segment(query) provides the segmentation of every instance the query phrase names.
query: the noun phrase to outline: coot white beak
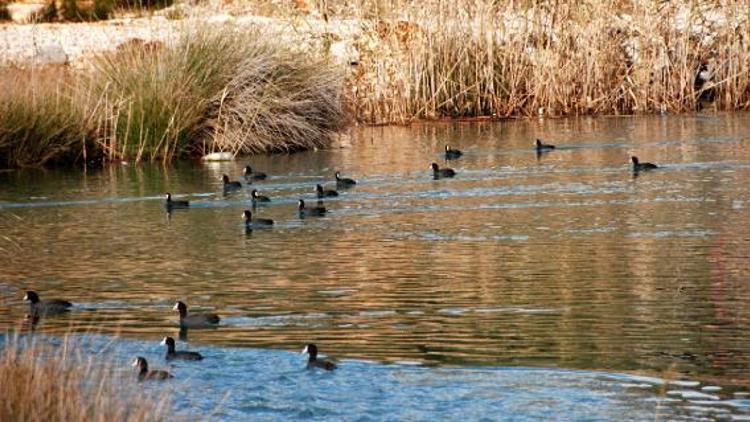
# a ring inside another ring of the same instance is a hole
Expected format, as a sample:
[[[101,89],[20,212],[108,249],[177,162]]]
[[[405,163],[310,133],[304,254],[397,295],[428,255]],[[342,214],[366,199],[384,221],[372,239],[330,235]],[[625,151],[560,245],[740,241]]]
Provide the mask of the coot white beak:
[[[29,300],[28,294],[25,294],[23,298],[24,302],[25,301]]]
[[[166,337],[159,343],[162,345],[166,345],[167,343],[167,339]]]
[[[173,308],[173,310],[179,310],[179,305],[176,303]]]
[[[309,347],[305,346],[301,353],[302,354],[308,353],[308,348]]]
[[[137,358],[133,360],[132,365],[134,367],[138,366],[138,360]]]

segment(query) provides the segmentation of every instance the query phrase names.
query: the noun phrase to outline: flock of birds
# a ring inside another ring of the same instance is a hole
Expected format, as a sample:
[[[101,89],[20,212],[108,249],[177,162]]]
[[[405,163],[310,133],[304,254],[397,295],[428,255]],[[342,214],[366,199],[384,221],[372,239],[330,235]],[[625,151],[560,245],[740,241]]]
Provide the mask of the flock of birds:
[[[41,300],[36,292],[28,291],[23,299],[30,302],[30,315],[34,318],[41,316],[69,311],[73,304],[67,300],[57,299]],[[194,328],[207,328],[219,326],[220,318],[217,314],[189,314],[185,303],[177,301],[173,309],[179,313],[179,324],[181,329]],[[322,202],[323,198],[340,196],[336,190],[325,189],[321,184],[317,184],[315,189],[318,200],[317,206],[307,208],[303,199],[299,199],[298,204],[299,217],[316,216],[324,216],[327,211]],[[166,361],[179,360],[198,361],[204,359],[200,353],[191,351],[177,351],[175,341],[172,337],[165,337],[161,343],[167,348],[165,357]],[[137,368],[139,381],[150,380],[161,380],[173,377],[167,370],[149,370],[148,363],[145,358],[137,356],[132,365]],[[316,344],[308,344],[301,353],[308,355],[307,367],[334,370],[337,366],[332,362],[318,357],[318,350]],[[243,215],[247,229],[272,226],[275,222],[271,219],[255,218],[250,210],[244,210]],[[430,166],[435,179],[456,177],[456,171],[450,168],[440,168],[436,162]],[[190,202],[183,200],[173,200],[170,193],[166,193],[166,201],[165,206],[168,210],[189,208]],[[658,168],[655,164],[640,161],[636,156],[631,156],[634,172],[646,171]],[[245,181],[251,183],[255,180],[266,180],[266,173],[256,172],[248,165],[244,171]],[[335,172],[335,178],[337,189],[351,188],[357,184],[355,180],[341,177],[340,172]],[[226,174],[222,176],[224,192],[242,189],[242,182],[232,181]],[[535,141],[535,151],[539,154],[555,150],[555,145],[546,144],[539,139]],[[463,152],[446,145],[444,154],[446,161],[462,157]],[[251,196],[254,208],[258,203],[270,203],[271,199],[260,194],[256,189],[252,189]]]
[[[65,313],[71,310],[73,303],[63,299],[53,299],[41,300],[38,294],[34,291],[27,291],[23,299],[29,302],[30,317],[35,318]],[[190,314],[185,303],[178,300],[172,309],[179,313],[179,324],[181,330],[191,328],[213,328],[218,326],[221,320],[220,316],[216,314]],[[164,380],[174,377],[169,371],[158,369],[150,370],[147,360],[141,356],[137,356],[131,364],[138,369],[137,377],[139,381],[154,380]],[[166,346],[165,360],[169,362],[176,360],[200,361],[205,358],[198,352],[183,350],[177,352],[174,338],[167,336],[162,340],[161,345]],[[308,355],[307,368],[319,368],[330,371],[336,369],[336,364],[331,361],[318,357],[318,350],[316,344],[307,344],[302,353]]]

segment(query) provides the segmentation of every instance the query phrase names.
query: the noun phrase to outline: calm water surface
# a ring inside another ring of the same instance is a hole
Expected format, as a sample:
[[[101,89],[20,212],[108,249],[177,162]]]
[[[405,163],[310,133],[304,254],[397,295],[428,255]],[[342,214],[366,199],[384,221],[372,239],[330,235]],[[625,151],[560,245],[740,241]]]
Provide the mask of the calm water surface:
[[[281,350],[298,351],[313,340],[330,355],[351,360],[351,366],[329,380],[343,390],[359,388],[347,377],[385,370],[394,380],[384,388],[393,404],[442,391],[440,385],[509,397],[508,391],[487,391],[487,385],[517,390],[530,400],[490,407],[500,396],[487,397],[485,410],[545,417],[521,410],[539,408],[557,388],[575,388],[595,394],[601,373],[613,378],[638,375],[682,380],[698,392],[705,386],[722,386],[717,399],[734,401],[719,414],[748,415],[748,405],[732,395],[750,389],[750,189],[750,114],[672,117],[607,118],[434,125],[409,128],[378,128],[355,131],[351,148],[252,158],[252,166],[272,176],[252,185],[274,201],[255,212],[278,223],[270,230],[245,231],[240,212],[250,206],[250,188],[225,196],[221,189],[221,173],[238,178],[246,162],[207,165],[182,163],[172,166],[114,166],[101,171],[21,171],[0,173],[0,331],[22,325],[28,308],[20,299],[26,289],[36,289],[45,297],[65,297],[78,305],[69,315],[41,320],[34,329],[46,333],[76,332],[120,333],[136,344],[149,344],[168,334],[188,340],[191,348],[215,350],[229,366],[233,356],[273,353],[276,359],[300,359]],[[324,203],[330,212],[326,218],[300,220],[295,213],[298,197],[314,203],[314,184],[325,182],[330,189],[336,169],[359,184]],[[215,311],[224,318],[219,329],[179,332],[172,306],[177,299],[188,302],[192,310]],[[429,163],[445,164],[441,152],[447,142],[466,153],[448,164],[459,173],[455,179],[432,180]],[[632,155],[663,165],[663,169],[634,176],[627,160]],[[163,211],[163,192],[191,200],[190,210]],[[536,136],[559,146],[556,150],[538,157],[530,145]],[[606,385],[601,393],[629,403],[628,389]],[[698,405],[674,392],[682,411]],[[591,399],[606,411],[622,412],[622,408]],[[185,370],[199,380],[201,370],[189,365]],[[567,391],[566,395],[585,401],[586,394]],[[295,409],[275,416],[306,416]],[[654,386],[643,399],[660,397]]]

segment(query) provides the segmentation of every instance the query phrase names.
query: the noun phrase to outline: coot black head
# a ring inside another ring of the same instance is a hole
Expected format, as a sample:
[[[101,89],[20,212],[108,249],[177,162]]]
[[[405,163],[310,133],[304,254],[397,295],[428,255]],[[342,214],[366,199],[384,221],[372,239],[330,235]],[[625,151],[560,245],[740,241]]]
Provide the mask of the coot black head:
[[[23,300],[31,302],[32,304],[36,304],[40,301],[39,297],[37,293],[33,291],[27,291],[25,295]]]
[[[174,353],[175,349],[175,340],[171,337],[167,336],[162,340],[162,344],[167,346],[168,352],[169,353]]]
[[[223,183],[227,184],[231,182],[230,181],[228,175],[224,174],[223,176],[222,174],[222,179]]]
[[[148,372],[148,364],[145,358],[139,356],[137,357],[136,357],[132,364],[132,366],[139,368],[139,372],[144,373]]]
[[[253,172],[253,171],[250,165],[246,166],[244,170],[244,174],[252,174]]]
[[[306,353],[309,355],[309,359],[311,360],[315,360],[317,358],[318,350],[316,345],[311,343],[311,344],[306,345],[302,352],[303,354]]]
[[[304,210],[305,208],[305,204],[304,200],[300,199],[298,201],[298,209],[300,210]]]
[[[639,163],[639,159],[635,156],[631,156],[631,160],[633,164],[637,166]]]
[[[186,304],[178,300],[173,308],[173,309],[178,311],[181,317],[184,317],[187,313],[187,308]]]
[[[253,198],[257,198],[258,197],[258,193],[257,189],[253,189],[251,192],[251,195]]]
[[[436,172],[439,171],[439,167],[437,163],[432,163],[431,166],[432,170]]]
[[[246,210],[243,212],[243,216],[246,222],[248,222],[252,221],[252,214],[250,210]]]

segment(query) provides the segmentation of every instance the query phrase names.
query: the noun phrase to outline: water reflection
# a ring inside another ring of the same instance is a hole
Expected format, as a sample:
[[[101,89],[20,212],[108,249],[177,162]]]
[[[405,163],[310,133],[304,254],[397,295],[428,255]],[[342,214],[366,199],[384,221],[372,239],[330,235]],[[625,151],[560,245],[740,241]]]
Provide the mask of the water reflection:
[[[111,166],[100,172],[56,171],[17,171],[0,175],[0,327],[11,327],[23,317],[22,291],[33,288],[47,295],[68,297],[79,305],[67,316],[39,321],[36,329],[47,332],[102,330],[151,339],[180,332],[171,305],[178,299],[222,316],[222,325],[216,330],[190,330],[189,341],[225,345],[296,349],[309,342],[323,343],[331,354],[389,362],[408,361],[432,365],[523,365],[661,373],[669,369],[726,385],[750,385],[750,289],[747,264],[749,239],[746,180],[750,174],[747,115],[547,120],[482,124],[441,124],[402,128],[376,128],[359,131],[353,148],[253,158],[253,165],[270,175],[224,197],[220,175],[239,178],[246,162],[155,166]],[[336,170],[359,181],[357,185],[326,201],[327,217],[299,219],[297,199],[315,205],[314,184],[333,184]],[[272,229],[247,232],[239,213],[252,207],[252,187],[274,199],[258,211],[277,222]],[[465,153],[449,165],[459,173],[455,178],[434,180],[427,166],[442,161],[446,142]],[[165,213],[162,194],[168,191],[191,202],[190,209]],[[630,169],[630,156],[636,154],[664,168],[636,176]],[[558,146],[540,157],[531,144],[538,137]]]

